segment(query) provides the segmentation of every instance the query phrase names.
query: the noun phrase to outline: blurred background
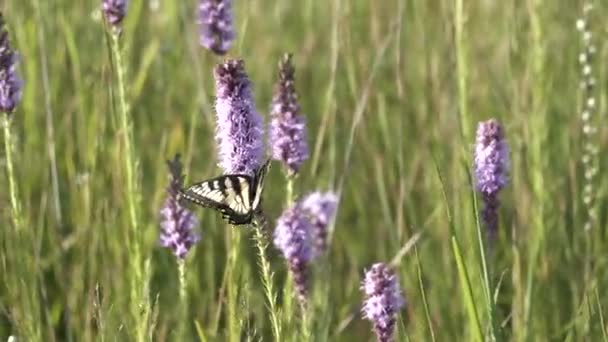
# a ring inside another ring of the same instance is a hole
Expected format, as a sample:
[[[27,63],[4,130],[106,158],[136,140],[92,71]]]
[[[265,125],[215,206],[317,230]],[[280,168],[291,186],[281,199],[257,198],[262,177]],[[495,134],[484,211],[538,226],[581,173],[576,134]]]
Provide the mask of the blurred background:
[[[607,304],[606,202],[607,179],[601,176],[606,163],[606,114],[607,6],[603,1],[587,1],[595,7],[585,13],[583,1],[365,1],[361,0],[303,1],[234,0],[235,41],[227,56],[244,59],[258,110],[267,120],[278,61],[285,52],[293,53],[300,104],[307,121],[311,154],[295,183],[296,196],[319,190],[340,190],[341,198],[328,255],[316,266],[314,292],[316,302],[311,341],[372,341],[371,324],[360,317],[362,274],[373,262],[393,262],[408,305],[398,316],[396,341],[476,340],[475,330],[482,330],[487,339],[595,341],[607,338],[602,310]],[[124,146],[120,127],[109,35],[97,1],[4,0],[0,3],[12,45],[19,53],[19,73],[24,80],[23,97],[12,118],[17,189],[22,205],[28,247],[3,244],[0,296],[0,338],[25,335],[47,341],[133,340],[130,260],[133,252],[125,242],[129,227],[123,170]],[[121,42],[141,198],[140,232],[148,298],[136,304],[148,314],[147,337],[153,340],[236,340],[229,332],[223,297],[225,288],[238,290],[239,340],[273,340],[250,229],[228,227],[213,210],[196,208],[202,239],[186,259],[188,306],[179,307],[178,274],[174,254],[158,245],[159,213],[168,183],[166,160],[181,152],[188,183],[219,175],[214,136],[215,124],[213,66],[224,60],[198,45],[197,1],[133,0],[129,2]],[[492,118],[502,123],[511,152],[509,184],[500,195],[499,233],[481,258],[477,219],[472,163],[477,122]],[[282,307],[290,281],[283,257],[270,246],[270,260],[284,325],[284,340],[305,340],[297,330],[298,311]],[[269,173],[264,193],[264,207],[273,226],[285,206],[286,181],[279,163]],[[575,25],[584,15],[596,52],[590,64],[597,83],[591,95],[581,91],[583,35]],[[0,217],[4,242],[12,228],[4,147],[0,151]],[[233,234],[241,234],[236,283],[223,284]],[[592,159],[599,176],[586,178],[581,156],[587,143],[600,149]],[[29,265],[21,282],[7,271],[6,259],[21,259]],[[581,114],[588,97],[594,95],[596,107],[584,126]],[[593,216],[589,217],[583,194],[589,185]],[[597,134],[582,134],[586,124],[596,128]]]

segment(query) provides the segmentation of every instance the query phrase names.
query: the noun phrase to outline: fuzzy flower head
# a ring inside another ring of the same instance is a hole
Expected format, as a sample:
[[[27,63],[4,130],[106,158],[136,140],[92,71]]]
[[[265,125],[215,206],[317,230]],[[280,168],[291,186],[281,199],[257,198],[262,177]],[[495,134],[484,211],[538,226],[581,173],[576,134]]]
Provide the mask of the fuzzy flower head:
[[[276,229],[273,237],[275,246],[280,250],[287,262],[290,270],[293,277],[296,290],[299,299],[302,304],[306,303],[307,287],[307,272],[308,264],[312,258],[312,248],[310,242],[310,233],[311,227],[306,215],[298,202],[285,211],[278,220]]]
[[[199,7],[199,21],[200,29],[199,40],[201,45],[205,48],[210,50],[219,55],[223,55],[228,51],[232,44],[235,37],[232,21],[232,7],[231,0],[200,0]]]
[[[126,14],[127,6],[128,5],[127,0],[102,0],[102,10],[108,24],[112,26],[115,30],[120,31],[120,25]]]
[[[394,326],[396,321],[395,317],[401,308],[405,306],[405,300],[401,292],[397,278],[393,271],[386,265],[382,263],[376,263],[366,272],[364,280],[361,287],[365,295],[365,299],[362,310],[363,317],[369,320],[373,323],[378,342],[384,342],[392,341]]]
[[[318,257],[327,251],[327,239],[329,226],[333,220],[336,213],[338,202],[338,198],[336,194],[332,192],[315,192],[306,196],[302,201],[302,207],[307,212],[309,221],[312,227],[313,253],[313,257]]]
[[[475,172],[477,184],[477,189],[484,194],[494,194],[501,190],[508,182],[508,178],[507,174],[509,166],[509,149],[507,143],[505,142],[503,129],[496,119],[491,119],[484,122],[480,122],[478,126],[477,133],[475,151]]]
[[[295,80],[294,76],[295,70],[292,63],[291,55],[286,54],[279,64],[279,78],[275,88],[271,109],[270,140],[270,144],[272,148],[272,155],[273,159],[281,161],[285,166],[289,174],[297,174],[303,162],[309,158],[309,151],[306,128],[305,119],[300,113],[300,108],[298,102],[298,97],[295,88]]]
[[[264,157],[263,130],[263,120],[256,110],[249,80],[245,72],[243,60],[228,59],[223,63],[216,66],[214,72],[216,88],[216,101],[215,105],[217,118],[216,139],[219,152],[219,164],[226,174],[233,174],[238,173],[251,175],[261,166]]]
[[[12,50],[10,44],[2,13],[0,11],[0,112],[11,114],[20,100],[22,92],[22,82],[16,72],[17,56],[14,50]]]
[[[170,183],[167,189],[167,197],[160,212],[161,216],[161,227],[160,242],[162,246],[171,249],[177,258],[184,259],[187,253],[201,238],[192,230],[198,225],[198,221],[193,213],[179,203],[178,195],[183,185],[182,167],[178,154],[173,160],[167,162],[170,174]]]

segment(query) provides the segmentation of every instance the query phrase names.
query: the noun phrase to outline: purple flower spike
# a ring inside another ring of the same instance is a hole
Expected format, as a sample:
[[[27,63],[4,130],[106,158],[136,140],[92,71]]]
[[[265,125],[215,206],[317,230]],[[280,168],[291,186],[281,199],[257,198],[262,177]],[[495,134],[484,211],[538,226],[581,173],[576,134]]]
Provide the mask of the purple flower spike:
[[[200,33],[199,40],[201,45],[205,48],[210,50],[219,55],[224,55],[230,48],[235,37],[232,21],[232,9],[231,0],[201,0],[199,6],[199,17]]]
[[[379,342],[389,342],[393,340],[393,331],[396,320],[395,316],[401,308],[405,306],[405,300],[401,292],[396,275],[389,267],[382,263],[376,263],[367,271],[361,288],[365,294],[365,301],[362,309],[363,317],[371,321],[374,326],[374,331]]]
[[[115,29],[120,30],[120,25],[126,14],[127,6],[127,0],[102,0],[102,9],[107,22]]]
[[[313,257],[317,257],[323,254],[327,251],[327,243],[328,227],[335,215],[338,203],[338,198],[336,194],[332,192],[315,192],[306,196],[302,201],[302,207],[308,214],[308,218],[312,226],[313,252]]]
[[[308,264],[312,257],[312,249],[310,243],[310,224],[300,205],[297,203],[285,211],[278,220],[276,228],[274,232],[274,245],[281,251],[287,262],[294,281],[294,285],[301,305],[306,305],[308,289]]]
[[[217,65],[214,72],[216,87],[216,109],[217,119],[216,138],[219,151],[220,166],[226,174],[234,174],[238,173],[251,175],[261,166],[264,157],[263,130],[263,120],[256,110],[251,90],[251,86],[244,69],[244,62],[240,60],[233,60],[229,59],[222,64]]]
[[[492,119],[478,124],[475,151],[475,167],[476,183],[477,189],[483,194],[484,207],[482,214],[482,218],[487,227],[490,239],[494,239],[497,233],[498,225],[498,209],[499,205],[498,194],[501,189],[507,184],[508,180],[507,174],[509,166],[509,149],[504,138],[504,132],[497,120]]]
[[[16,73],[17,57],[15,51],[11,49],[9,40],[2,13],[0,13],[0,112],[11,114],[20,100],[22,92],[22,82]]]
[[[187,209],[181,206],[178,199],[178,195],[183,185],[182,165],[177,154],[173,160],[167,162],[170,173],[170,184],[167,189],[168,195],[161,210],[161,227],[160,242],[162,246],[171,249],[178,258],[184,259],[188,251],[200,240],[200,236],[193,232],[193,228],[198,225],[198,221],[194,214]]]
[[[291,55],[286,54],[279,64],[279,79],[275,87],[275,91],[271,107],[270,144],[272,148],[272,158],[280,161],[284,164],[290,175],[297,174],[303,162],[309,158],[309,152],[305,121],[304,117],[300,115],[300,109],[297,94],[295,90],[294,68],[291,59]]]

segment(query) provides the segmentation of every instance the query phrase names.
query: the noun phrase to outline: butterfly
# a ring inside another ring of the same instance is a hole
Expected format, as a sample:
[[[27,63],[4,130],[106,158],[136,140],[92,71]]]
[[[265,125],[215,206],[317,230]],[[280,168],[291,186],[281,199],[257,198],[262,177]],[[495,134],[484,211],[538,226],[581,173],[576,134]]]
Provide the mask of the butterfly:
[[[262,193],[265,175],[270,167],[270,158],[260,168],[255,171],[253,176],[242,174],[229,174],[217,177],[201,182],[192,185],[182,190],[180,196],[184,199],[204,207],[212,208],[221,212],[223,218],[233,225],[242,225],[251,223],[254,218],[257,214],[261,213]]]

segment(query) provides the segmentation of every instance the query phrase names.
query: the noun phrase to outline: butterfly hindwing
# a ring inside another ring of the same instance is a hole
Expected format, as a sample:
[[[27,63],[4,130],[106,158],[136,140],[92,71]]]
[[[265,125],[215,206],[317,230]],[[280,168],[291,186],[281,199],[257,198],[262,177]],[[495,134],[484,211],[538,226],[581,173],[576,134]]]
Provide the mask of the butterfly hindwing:
[[[222,217],[232,224],[238,225],[251,223],[254,216],[260,209],[262,188],[265,175],[269,167],[269,160],[261,168],[256,171],[253,177],[242,174],[233,174],[216,177],[190,186],[181,192],[181,197],[202,206],[212,208],[221,212]]]

